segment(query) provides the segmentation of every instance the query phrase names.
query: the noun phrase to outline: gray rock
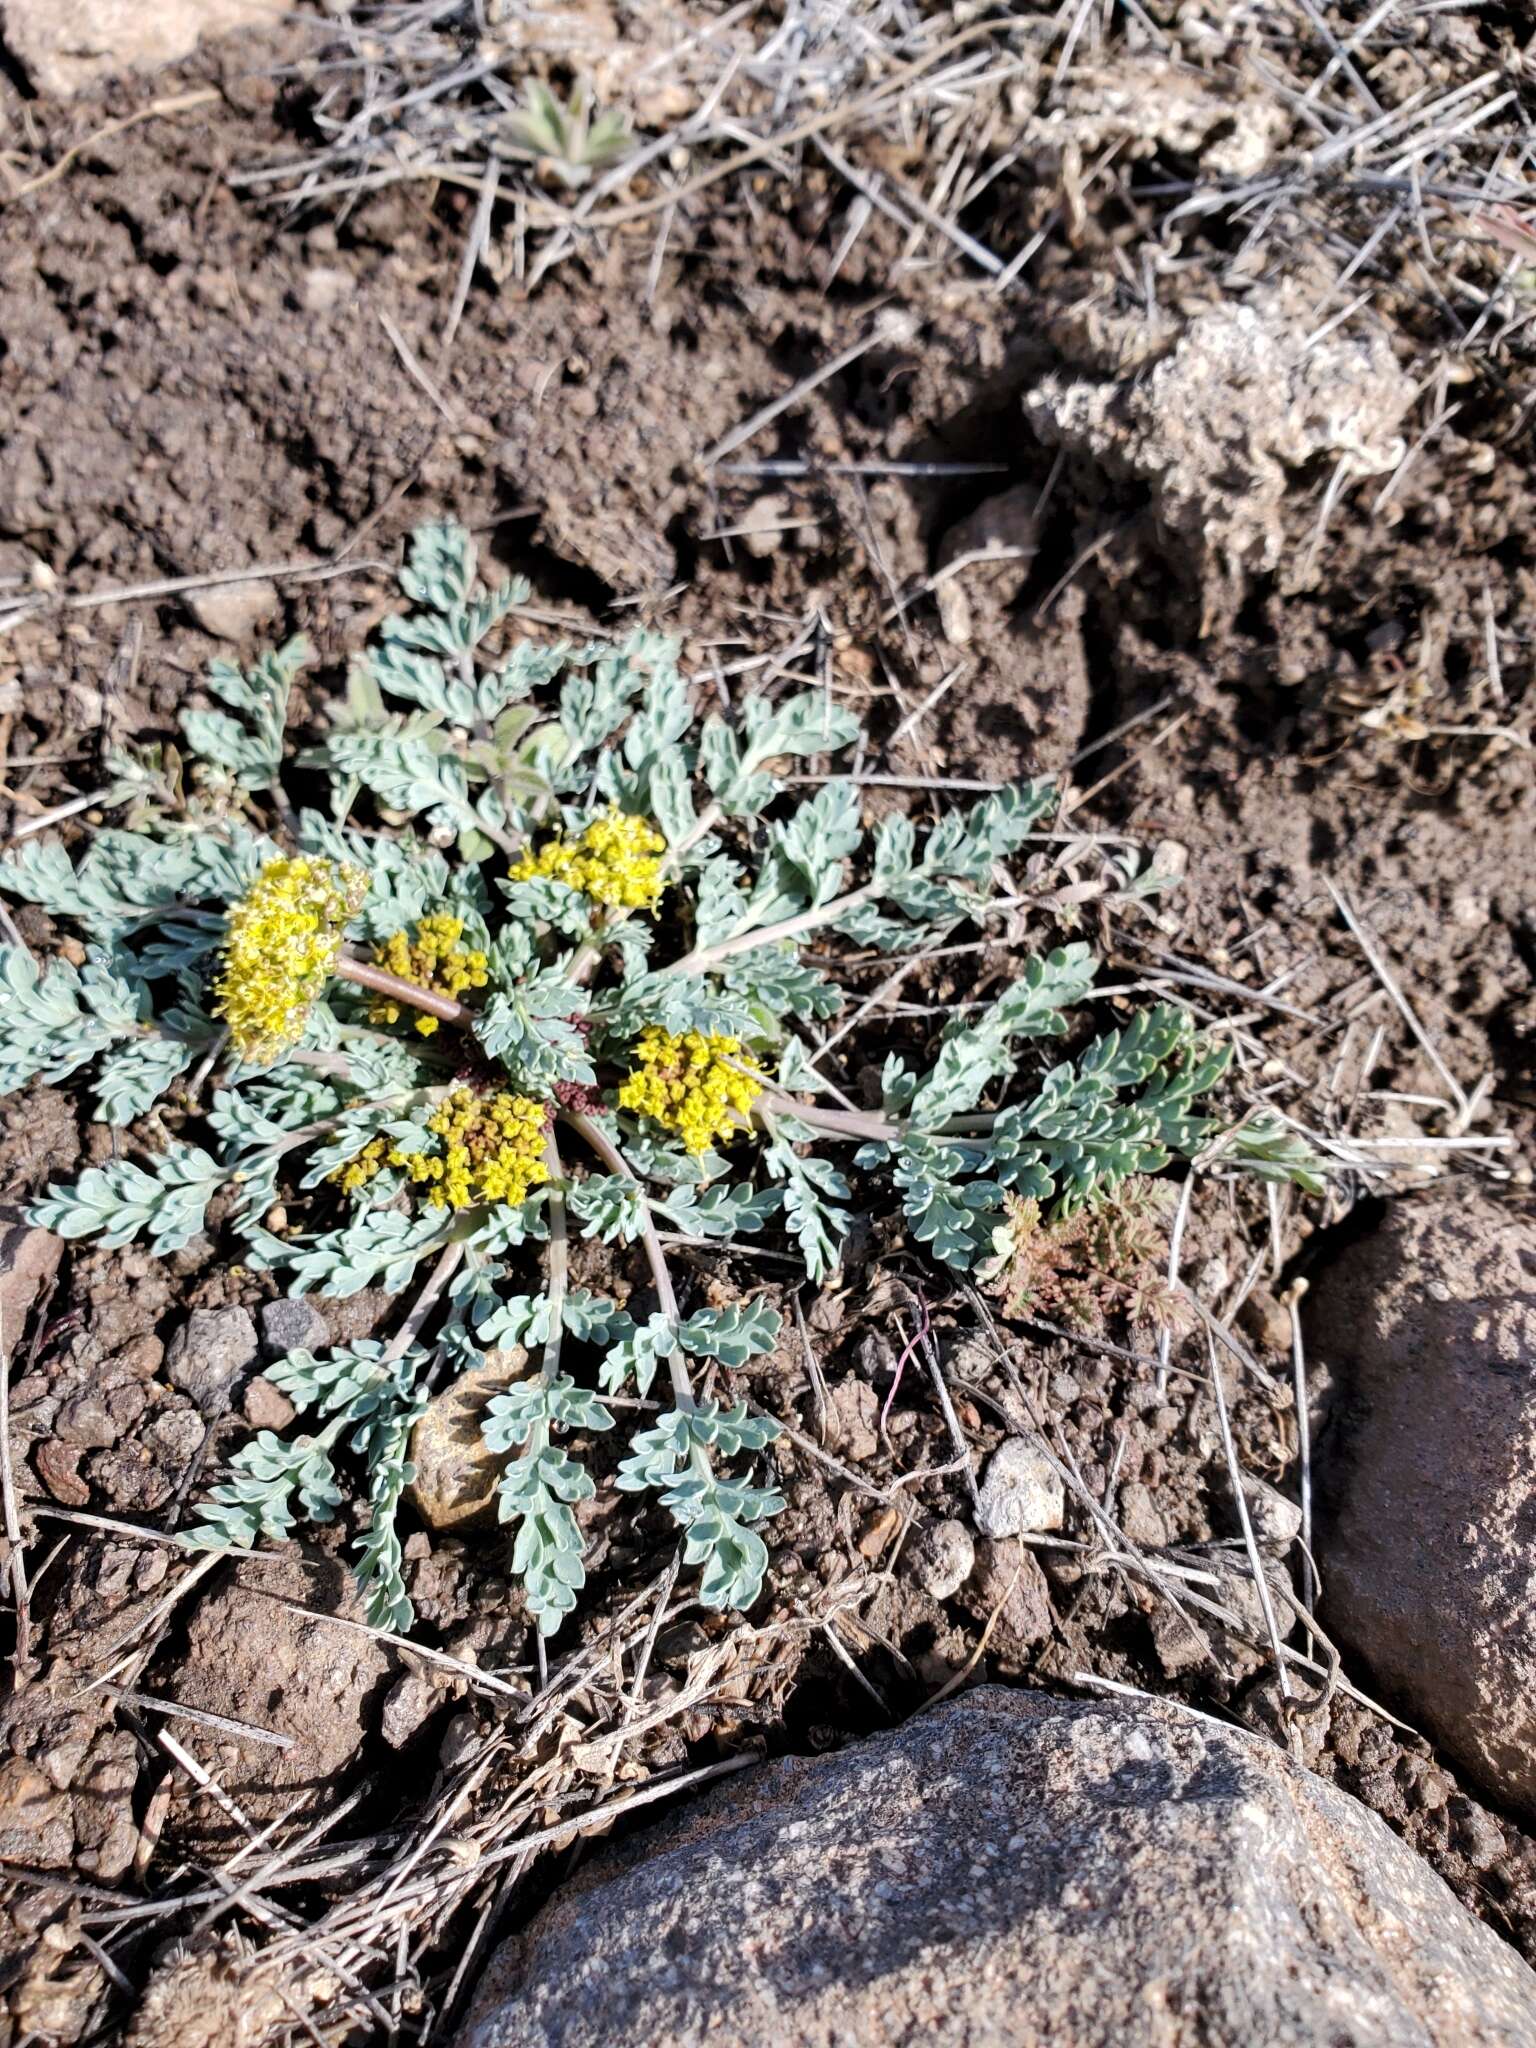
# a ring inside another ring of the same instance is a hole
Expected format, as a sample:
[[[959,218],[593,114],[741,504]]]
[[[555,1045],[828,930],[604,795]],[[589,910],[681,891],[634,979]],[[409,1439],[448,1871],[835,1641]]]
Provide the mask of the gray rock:
[[[730,1782],[671,1820],[603,1853],[495,1957],[456,2048],[1039,2048],[1502,2048],[1536,2040],[1536,1977],[1379,1819],[1260,1739],[1155,1705],[1083,1704],[984,1687],[885,1736],[830,1757],[776,1762]]]
[[[227,1405],[232,1384],[239,1374],[255,1362],[258,1354],[257,1333],[249,1313],[241,1306],[194,1311],[174,1334],[165,1353],[164,1370],[169,1382],[192,1397],[205,1414],[217,1413]]]
[[[1043,1447],[1023,1437],[1009,1439],[1000,1445],[989,1460],[980,1484],[977,1523],[983,1534],[996,1538],[1061,1529],[1065,1510],[1065,1487]]]
[[[908,1552],[913,1577],[922,1590],[937,1600],[948,1599],[964,1585],[975,1566],[975,1546],[969,1530],[958,1520],[949,1519],[926,1525],[913,1539]]]
[[[1528,1813],[1536,1813],[1536,1226],[1492,1201],[1450,1191],[1396,1204],[1378,1233],[1346,1252],[1310,1293],[1309,1355],[1340,1376],[1343,1426],[1324,1475],[1333,1511],[1322,1518],[1318,1542],[1325,1603],[1321,1618],[1345,1651],[1363,1657],[1377,1687],[1390,1694],[1489,1790]]]
[[[286,1297],[262,1304],[259,1313],[262,1352],[269,1359],[278,1359],[295,1350],[319,1351],[328,1347],[331,1340],[326,1318],[315,1304],[305,1297]]]
[[[1302,1533],[1302,1509],[1268,1483],[1251,1474],[1244,1478],[1244,1488],[1250,1520],[1257,1540],[1283,1548],[1288,1547]]]
[[[188,594],[186,601],[190,612],[204,631],[231,642],[248,640],[277,616],[282,604],[276,586],[266,579],[250,579],[211,586]]]
[[[396,1679],[385,1696],[381,1714],[381,1735],[390,1747],[397,1750],[406,1748],[443,1702],[445,1695],[428,1679],[416,1673],[406,1672]]]

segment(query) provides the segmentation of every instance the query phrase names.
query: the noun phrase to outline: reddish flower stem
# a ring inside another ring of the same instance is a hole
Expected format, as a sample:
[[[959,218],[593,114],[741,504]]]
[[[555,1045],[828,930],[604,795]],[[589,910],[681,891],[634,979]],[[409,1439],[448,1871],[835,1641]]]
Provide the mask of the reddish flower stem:
[[[453,997],[432,991],[343,953],[337,959],[334,971],[337,975],[383,996],[436,1017],[445,1022],[465,1026],[471,1023],[474,1013],[469,1007]]]

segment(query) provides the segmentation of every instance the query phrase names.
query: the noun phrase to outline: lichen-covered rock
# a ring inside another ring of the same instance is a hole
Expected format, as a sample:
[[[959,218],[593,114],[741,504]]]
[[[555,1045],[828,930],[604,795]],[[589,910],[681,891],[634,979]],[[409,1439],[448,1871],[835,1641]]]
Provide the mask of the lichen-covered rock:
[[[1029,1438],[1015,1437],[1003,1441],[990,1457],[981,1478],[976,1513],[977,1525],[985,1536],[999,1538],[1057,1530],[1064,1524],[1065,1488],[1060,1473],[1042,1445]]]
[[[920,1587],[934,1599],[943,1600],[952,1597],[970,1577],[976,1562],[975,1542],[963,1522],[955,1519],[945,1519],[926,1526],[913,1538],[907,1554],[912,1575]]]
[[[1325,1471],[1330,1509],[1319,1536],[1325,1622],[1345,1650],[1365,1659],[1377,1688],[1386,1690],[1485,1787],[1528,1813],[1536,1813],[1536,1226],[1494,1202],[1452,1191],[1396,1205],[1379,1231],[1345,1253],[1309,1296],[1309,1350],[1341,1379],[1342,1424]]]
[[[457,2048],[871,2048],[922,2042],[926,2048],[1304,2048],[1513,2048],[1536,2037],[1536,1977],[1378,1819],[1259,1739],[1160,1707],[1083,1704],[987,1688],[838,1756],[773,1763],[716,1791],[679,1817],[603,1855],[499,1953]]]

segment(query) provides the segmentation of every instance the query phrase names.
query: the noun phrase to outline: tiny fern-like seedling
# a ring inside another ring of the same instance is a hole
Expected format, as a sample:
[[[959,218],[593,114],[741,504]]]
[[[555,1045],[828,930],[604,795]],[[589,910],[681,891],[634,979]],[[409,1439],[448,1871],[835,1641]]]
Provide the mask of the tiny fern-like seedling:
[[[520,1347],[529,1364],[483,1410],[515,1573],[538,1628],[553,1632],[581,1599],[594,1451],[618,1426],[617,1397],[644,1410],[612,1483],[671,1516],[706,1605],[743,1608],[758,1596],[768,1561],[760,1526],[782,1508],[769,1461],[780,1427],[721,1384],[777,1347],[782,1316],[766,1299],[680,1302],[662,1234],[718,1245],[772,1230],[818,1282],[836,1272],[860,1210],[897,1206],[913,1243],[957,1274],[979,1266],[1011,1301],[1052,1282],[1078,1225],[1180,1158],[1315,1186],[1316,1162],[1278,1123],[1223,1123],[1208,1105],[1229,1053],[1166,1003],[1095,1034],[1072,1021],[1092,1001],[1096,962],[1080,941],[1043,949],[925,1046],[867,1022],[835,1064],[848,954],[918,954],[1020,907],[1014,862],[1056,802],[1046,781],[1002,789],[921,822],[891,811],[870,829],[858,780],[834,775],[797,798],[786,774],[795,761],[835,762],[862,737],[857,719],[821,689],[699,712],[670,640],[649,632],[583,645],[517,640],[509,624],[527,586],[485,582],[470,535],[441,523],[416,533],[401,577],[403,608],[387,619],[294,765],[284,747],[302,641],[208,678],[219,707],[187,711],[176,772],[124,770],[107,800],[130,806],[128,827],[98,830],[77,858],[40,837],[0,860],[0,887],[80,935],[79,966],[0,946],[0,1085],[61,1081],[94,1063],[98,1115],[130,1130],[120,1155],[34,1201],[32,1217],[64,1236],[173,1252],[206,1229],[212,1197],[246,1267],[278,1276],[292,1294],[407,1296],[395,1336],[282,1359],[269,1374],[298,1412],[291,1438],[257,1434],[204,1502],[193,1543],[245,1546],[351,1510],[359,1520],[358,1571],[374,1622],[399,1631],[412,1619],[397,1524],[417,1418],[444,1379]],[[640,1290],[625,1304],[573,1282],[572,1259],[584,1239],[636,1263]],[[1099,1232],[1091,1238],[1111,1282],[1140,1247]],[[879,1069],[880,1102],[856,1108],[833,1080]]]

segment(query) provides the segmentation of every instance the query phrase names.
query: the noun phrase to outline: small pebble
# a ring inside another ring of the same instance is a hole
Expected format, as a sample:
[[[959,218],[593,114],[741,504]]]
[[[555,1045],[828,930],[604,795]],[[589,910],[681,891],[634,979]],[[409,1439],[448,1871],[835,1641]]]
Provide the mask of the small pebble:
[[[946,1519],[926,1526],[915,1536],[906,1553],[914,1579],[921,1589],[936,1600],[948,1599],[968,1580],[976,1562],[973,1539],[963,1523],[955,1519]]]
[[[1244,1490],[1250,1519],[1255,1535],[1260,1541],[1282,1547],[1288,1546],[1299,1536],[1302,1526],[1302,1509],[1265,1481],[1249,1474],[1244,1481]]]
[[[255,1361],[259,1350],[255,1326],[245,1308],[236,1306],[222,1309],[194,1311],[173,1335],[165,1353],[164,1371],[171,1384],[192,1397],[205,1414],[217,1413],[228,1405],[230,1389],[237,1376]]]
[[[268,1359],[280,1358],[295,1350],[320,1351],[330,1344],[330,1333],[324,1316],[314,1304],[304,1297],[287,1297],[263,1304],[259,1311],[262,1351]]]
[[[1043,1447],[1021,1436],[1006,1440],[991,1456],[981,1482],[976,1520],[983,1534],[996,1539],[1062,1528],[1065,1514],[1065,1487]]]

